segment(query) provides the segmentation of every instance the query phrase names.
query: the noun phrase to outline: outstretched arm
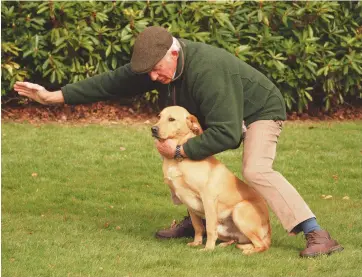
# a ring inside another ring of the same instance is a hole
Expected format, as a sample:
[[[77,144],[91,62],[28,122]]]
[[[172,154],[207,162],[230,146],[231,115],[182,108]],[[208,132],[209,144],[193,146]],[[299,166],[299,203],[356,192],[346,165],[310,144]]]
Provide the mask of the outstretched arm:
[[[18,92],[19,94],[20,95],[25,96],[42,104],[47,105],[56,104],[60,104],[64,103],[64,98],[61,90],[56,91],[52,92],[47,91],[45,88],[37,84],[32,83],[28,82],[16,82],[14,85],[14,90]]]
[[[115,71],[110,71],[90,77],[86,79],[72,84],[68,84],[64,86],[59,90],[52,92],[47,91],[44,87],[36,84],[25,82],[18,82],[14,85],[14,89],[20,94],[28,97],[42,104],[55,104],[59,103],[72,104],[82,104],[113,99],[118,96],[127,97],[131,97],[157,88],[157,83],[152,81],[147,74],[136,74],[131,71],[129,64],[117,68]]]

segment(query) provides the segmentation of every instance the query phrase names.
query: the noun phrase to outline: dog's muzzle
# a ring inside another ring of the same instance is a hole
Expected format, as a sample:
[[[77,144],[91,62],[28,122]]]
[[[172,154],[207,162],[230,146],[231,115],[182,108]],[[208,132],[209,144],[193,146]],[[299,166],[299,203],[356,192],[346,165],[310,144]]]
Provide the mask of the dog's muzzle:
[[[154,127],[151,127],[152,136],[156,138],[159,138],[158,134],[159,130],[160,129],[156,126],[152,126]]]

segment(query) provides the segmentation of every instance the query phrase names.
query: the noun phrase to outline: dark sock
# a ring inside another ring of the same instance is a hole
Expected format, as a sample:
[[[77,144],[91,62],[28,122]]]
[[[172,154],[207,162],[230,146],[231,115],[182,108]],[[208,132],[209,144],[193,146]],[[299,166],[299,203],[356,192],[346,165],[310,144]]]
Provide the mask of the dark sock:
[[[321,230],[321,228],[318,224],[315,217],[305,220],[296,226],[300,228],[297,229],[304,232],[304,234],[306,234],[317,230]]]

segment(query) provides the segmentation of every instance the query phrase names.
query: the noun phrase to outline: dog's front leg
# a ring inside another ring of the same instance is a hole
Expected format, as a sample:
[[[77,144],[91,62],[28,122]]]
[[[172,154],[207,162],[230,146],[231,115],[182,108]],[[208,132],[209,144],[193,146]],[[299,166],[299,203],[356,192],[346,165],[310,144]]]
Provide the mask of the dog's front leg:
[[[216,241],[218,237],[217,232],[217,207],[216,198],[208,194],[210,192],[206,192],[202,198],[203,203],[205,212],[206,226],[207,238],[206,245],[204,249],[205,250],[213,250],[215,247]]]
[[[197,246],[202,244],[203,237],[204,231],[205,233],[205,228],[203,224],[202,219],[192,211],[189,208],[189,214],[191,218],[192,224],[195,231],[194,241],[190,243],[186,244],[188,245],[191,246]]]

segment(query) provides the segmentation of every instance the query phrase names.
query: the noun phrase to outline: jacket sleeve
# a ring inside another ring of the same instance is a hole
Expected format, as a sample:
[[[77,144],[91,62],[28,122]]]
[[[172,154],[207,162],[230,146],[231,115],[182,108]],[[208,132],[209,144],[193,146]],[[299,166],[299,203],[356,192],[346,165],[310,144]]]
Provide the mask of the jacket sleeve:
[[[188,157],[193,160],[200,160],[223,151],[236,148],[240,145],[242,138],[243,102],[244,104],[243,93],[243,87],[239,76],[226,73],[222,74],[211,71],[198,76],[193,87],[194,96],[199,105],[201,114],[205,117],[205,123],[208,128],[200,135],[189,140],[183,145],[184,150]]]
[[[64,98],[66,104],[80,104],[107,100],[121,96],[125,97],[134,96],[149,91],[155,88],[156,84],[151,80],[147,74],[136,74],[131,71],[129,63],[120,67],[113,71],[106,72],[86,79],[72,84],[69,84],[61,88]]]

